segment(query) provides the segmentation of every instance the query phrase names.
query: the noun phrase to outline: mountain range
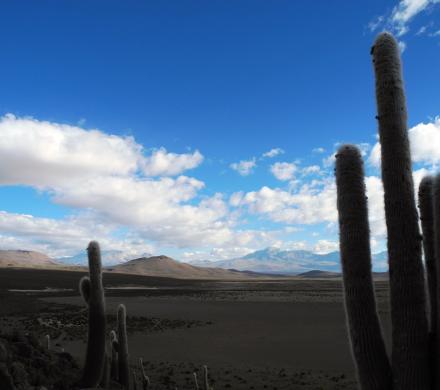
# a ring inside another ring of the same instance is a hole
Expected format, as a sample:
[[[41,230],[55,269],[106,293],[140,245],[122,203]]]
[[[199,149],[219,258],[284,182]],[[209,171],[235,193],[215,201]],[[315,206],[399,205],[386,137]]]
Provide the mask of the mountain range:
[[[336,251],[325,254],[318,254],[310,251],[302,250],[283,250],[274,247],[270,247],[246,255],[242,257],[227,260],[211,261],[192,261],[191,264],[199,266],[241,270],[274,274],[298,274],[313,270],[317,270],[333,272],[341,272],[340,261],[340,253]],[[381,252],[373,255],[373,262],[382,265],[387,262],[387,252]]]
[[[126,273],[140,275],[157,276],[184,279],[212,279],[235,280],[275,277],[273,275],[268,275],[261,273],[256,273],[248,271],[241,271],[219,268],[195,266],[177,261],[169,257],[161,255],[147,258],[143,257],[126,262],[106,269],[110,272]]]
[[[326,278],[340,276],[340,252],[332,252],[325,254],[319,254],[303,250],[282,250],[278,248],[271,247],[245,255],[241,257],[227,260],[209,261],[193,261],[189,263],[180,262],[164,255],[158,256],[144,255],[132,260],[127,259],[121,251],[102,251],[102,257],[107,271],[179,278],[210,279],[236,279],[297,275],[303,277],[310,277],[319,275]],[[87,266],[87,251],[78,255],[54,260],[39,252],[20,250],[0,250],[0,267],[62,268],[71,269]],[[387,252],[381,252],[373,256],[373,262],[377,265],[381,265],[381,271],[386,268]]]
[[[131,256],[125,252],[120,250],[101,250],[101,256],[105,264],[109,266],[123,263],[132,259],[136,256]],[[87,251],[83,251],[73,256],[67,256],[55,259],[55,261],[62,264],[71,265],[87,265],[88,263]],[[136,257],[144,257],[148,258],[152,256],[152,254],[146,253],[142,253]]]

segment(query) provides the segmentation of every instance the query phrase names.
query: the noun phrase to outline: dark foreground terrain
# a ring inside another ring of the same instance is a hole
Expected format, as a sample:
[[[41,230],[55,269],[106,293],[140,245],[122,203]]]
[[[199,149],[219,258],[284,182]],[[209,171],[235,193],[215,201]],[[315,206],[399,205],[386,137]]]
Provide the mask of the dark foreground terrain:
[[[154,389],[193,389],[193,372],[201,373],[202,365],[208,364],[212,386],[217,389],[356,389],[354,370],[347,338],[340,280],[298,280],[233,282],[209,281],[193,281],[107,273],[103,275],[106,292],[109,330],[113,327],[117,303],[125,303],[127,307],[130,357],[134,365],[141,356]],[[13,269],[0,269],[0,327],[3,334],[19,330],[32,333],[44,345],[45,335],[50,334],[52,351],[70,353],[81,366],[87,331],[87,311],[77,291],[78,282],[83,273],[78,272]],[[387,282],[381,281],[376,283],[381,318],[385,321],[385,334],[389,333]]]

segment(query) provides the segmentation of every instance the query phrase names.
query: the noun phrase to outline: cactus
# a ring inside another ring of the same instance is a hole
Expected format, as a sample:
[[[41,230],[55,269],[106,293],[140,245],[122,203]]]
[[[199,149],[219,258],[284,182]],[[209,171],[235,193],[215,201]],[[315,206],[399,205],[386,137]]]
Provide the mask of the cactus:
[[[105,327],[106,325],[104,291],[102,281],[102,274],[100,248],[97,242],[91,241],[88,247],[89,275],[84,277],[80,280],[80,292],[84,300],[88,306],[88,338],[86,355],[81,384],[85,387],[94,387],[98,385],[102,376],[105,359]]]
[[[143,364],[143,359],[141,358],[143,357],[139,358],[139,363],[141,375],[142,389],[143,390],[147,390],[150,386],[150,380],[148,376],[146,375]]]
[[[385,211],[388,239],[388,253],[390,273],[390,290],[392,330],[392,365],[393,379],[396,389],[426,389],[430,387],[429,372],[428,329],[423,262],[421,256],[421,238],[414,192],[409,141],[407,131],[407,115],[398,44],[391,34],[383,33],[378,36],[372,49],[373,60],[376,78],[376,93],[381,151],[381,166],[384,189]]]
[[[345,304],[348,322],[351,344],[359,381],[363,390],[372,389],[391,389],[391,373],[389,360],[386,351],[376,307],[371,270],[371,258],[367,202],[362,159],[359,151],[355,146],[345,145],[339,149],[336,159],[337,206],[339,215],[340,239],[340,248],[345,296]]]
[[[106,389],[109,387],[110,382],[111,366],[112,362],[111,360],[111,356],[106,350],[105,357],[104,366],[101,380],[100,385],[101,388]]]
[[[110,333],[111,355],[111,373],[110,375],[112,380],[118,381],[119,377],[118,372],[118,352],[117,354],[118,346],[117,337],[116,333],[113,329]]]
[[[432,194],[433,194],[434,234],[435,268],[435,274],[438,282],[440,279],[440,263],[439,265],[440,257],[440,175],[437,175],[433,181]],[[435,382],[437,386],[440,385],[440,373],[439,369],[440,355],[439,356],[440,348],[440,322],[437,316],[436,329],[431,328],[433,332],[432,339],[434,345],[431,350],[434,356],[432,357],[433,369],[433,375],[435,375]],[[431,299],[438,305],[440,292],[439,283],[437,283],[435,294]],[[440,314],[438,310],[436,314]]]
[[[128,346],[126,324],[126,309],[124,304],[120,304],[118,307],[117,312],[118,339],[117,344],[118,349],[119,377],[119,382],[125,390],[130,390],[130,378],[129,361]]]
[[[195,390],[199,390],[200,389],[199,387],[197,373],[195,372],[193,372],[193,376],[195,388]]]
[[[411,160],[407,130],[405,100],[398,45],[390,33],[383,33],[378,36],[371,51],[376,75],[376,93],[382,161],[381,167],[384,189],[385,213],[388,236],[388,247],[392,333],[391,374],[377,315],[371,277],[371,260],[365,191],[361,158],[352,146],[346,146],[340,149],[336,164],[336,173],[340,235],[341,258],[344,281],[345,302],[353,353],[356,363],[361,389],[428,390],[432,385],[430,358],[430,347],[424,274],[421,252],[421,242],[411,166]],[[425,179],[421,188],[421,208],[425,250],[427,256],[431,295],[434,281],[432,271],[433,256],[432,245],[432,210],[430,210],[429,179]],[[434,294],[432,308],[436,310],[436,300]],[[388,383],[391,375],[392,385]]]
[[[437,327],[437,299],[436,301],[437,280],[435,258],[434,231],[433,202],[433,187],[434,181],[431,176],[427,176],[422,179],[419,188],[419,204],[420,214],[423,236],[423,246],[427,273],[429,297],[430,316],[429,327],[431,335],[435,334]]]
[[[203,367],[204,375],[204,390],[213,390],[213,389],[209,384],[208,372],[208,368],[205,364]]]

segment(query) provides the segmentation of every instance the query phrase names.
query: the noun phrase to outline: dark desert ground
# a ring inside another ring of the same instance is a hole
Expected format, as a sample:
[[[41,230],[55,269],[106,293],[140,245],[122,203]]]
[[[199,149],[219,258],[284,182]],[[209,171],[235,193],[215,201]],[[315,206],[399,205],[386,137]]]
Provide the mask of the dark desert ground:
[[[104,277],[109,331],[113,326],[116,307],[121,302],[127,306],[130,359],[134,365],[141,356],[155,389],[194,389],[192,372],[198,371],[200,376],[203,364],[208,364],[212,386],[217,389],[356,389],[354,369],[348,342],[343,305],[341,279],[290,279],[254,281],[219,281],[185,280],[111,273],[105,273]],[[87,312],[78,291],[78,281],[85,272],[3,268],[0,272],[1,299],[0,310],[0,327],[4,333],[16,329],[36,333],[42,342],[46,334],[51,335],[52,349],[71,353],[80,364],[84,354],[87,331]],[[388,282],[376,280],[376,291],[379,303],[379,311],[385,325],[385,334],[389,334],[388,305]]]

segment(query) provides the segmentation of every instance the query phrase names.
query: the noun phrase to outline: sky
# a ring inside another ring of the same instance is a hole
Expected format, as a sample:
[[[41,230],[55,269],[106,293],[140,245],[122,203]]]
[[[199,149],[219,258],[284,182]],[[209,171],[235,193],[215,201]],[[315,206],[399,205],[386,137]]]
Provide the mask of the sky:
[[[416,186],[425,174],[436,171],[440,156],[440,99],[438,77],[440,66],[440,0],[302,1],[270,0],[54,1],[3,1],[0,16],[1,68],[0,115],[0,249],[36,249],[53,257],[73,256],[84,250],[91,239],[98,240],[104,250],[121,251],[126,260],[145,253],[168,255],[183,261],[216,260],[238,257],[269,246],[325,253],[339,249],[334,174],[334,152],[341,143],[358,143],[364,156],[369,201],[372,251],[379,252],[386,246],[373,76],[370,49],[376,35],[386,29],[397,37],[401,49],[409,115],[409,129]]]

